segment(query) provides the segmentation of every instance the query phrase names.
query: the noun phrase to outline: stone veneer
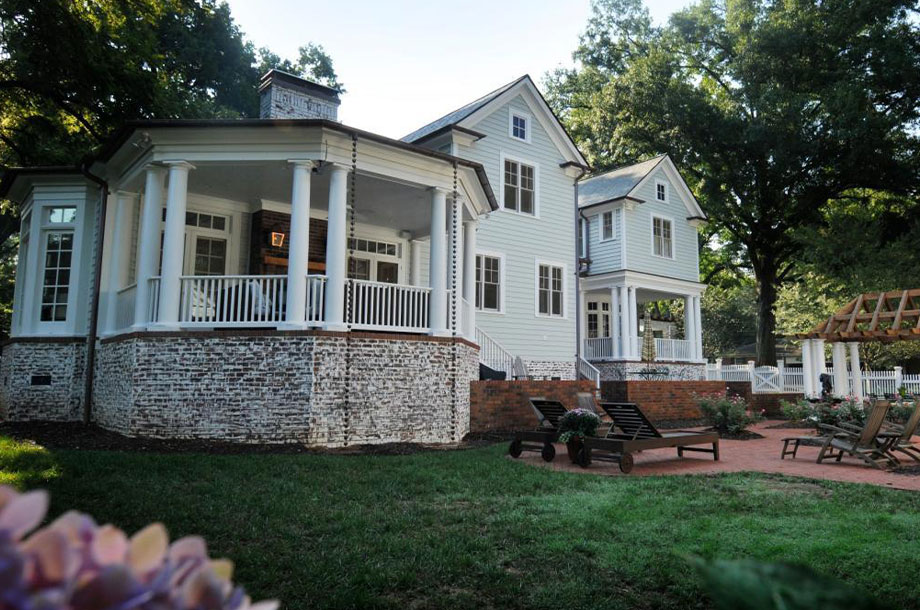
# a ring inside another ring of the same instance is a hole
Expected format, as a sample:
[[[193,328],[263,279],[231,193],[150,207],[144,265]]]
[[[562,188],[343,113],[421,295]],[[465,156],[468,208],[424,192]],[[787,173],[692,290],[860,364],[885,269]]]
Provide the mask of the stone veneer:
[[[693,381],[706,380],[706,365],[702,363],[672,362],[655,362],[650,365],[643,362],[591,362],[600,372],[602,381],[621,381],[626,380],[628,375],[649,368],[657,370],[668,370],[668,380]]]
[[[47,421],[78,421],[82,419],[86,341],[80,337],[13,338],[3,346],[0,358],[0,421],[42,420]]]
[[[300,442],[310,445],[333,446],[395,442],[440,443],[460,441],[469,429],[469,381],[478,377],[478,348],[465,341],[422,336],[361,333],[239,331],[229,332],[137,333],[104,340],[97,352],[97,376],[93,417],[99,425],[126,435],[160,438],[197,438],[250,443]]]
[[[576,380],[576,371],[573,357],[573,360],[559,361],[537,361],[531,360],[525,361],[525,365],[530,376],[535,379],[552,380],[552,379],[567,380]]]

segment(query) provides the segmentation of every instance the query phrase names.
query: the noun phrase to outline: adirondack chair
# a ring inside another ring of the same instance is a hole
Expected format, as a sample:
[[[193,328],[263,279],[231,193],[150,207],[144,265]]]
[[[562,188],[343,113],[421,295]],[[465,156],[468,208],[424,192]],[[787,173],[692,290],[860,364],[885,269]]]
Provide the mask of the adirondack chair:
[[[604,438],[586,438],[584,444],[584,448],[579,452],[577,463],[583,467],[589,466],[593,460],[617,462],[621,471],[628,474],[632,470],[634,461],[631,453],[658,448],[677,448],[678,457],[682,457],[685,451],[705,452],[713,455],[714,460],[719,460],[719,437],[717,432],[671,431],[662,433],[658,431],[636,404],[632,403],[601,402],[601,408],[612,418],[613,423]],[[711,448],[699,447],[699,445],[711,445]]]
[[[568,411],[561,402],[546,400],[542,398],[531,397],[529,401],[539,421],[538,429],[531,431],[524,431],[515,433],[514,438],[509,446],[509,455],[514,458],[519,458],[523,451],[539,451],[543,459],[548,462],[553,460],[555,456],[555,448],[553,444],[559,437],[559,420]]]
[[[920,444],[914,444],[911,439],[917,432],[919,426],[920,428],[920,401],[917,401],[913,412],[903,427],[899,427],[900,435],[896,441],[892,445],[891,450],[903,453],[910,457],[916,461],[920,461]]]
[[[883,464],[894,464],[895,462],[887,453],[890,440],[879,437],[881,431],[890,407],[890,401],[876,401],[872,408],[864,426],[858,430],[853,425],[837,426],[826,424],[820,424],[820,428],[828,433],[823,444],[817,459],[817,464],[826,459],[835,459],[838,463],[845,454],[861,459],[867,464],[879,469],[883,469]]]
[[[513,361],[512,366],[512,378],[515,380],[530,380],[532,379],[527,369],[520,356],[516,356]]]
[[[609,433],[614,424],[613,420],[599,406],[596,398],[594,392],[578,392],[576,395],[576,403],[578,408],[591,411],[598,415],[601,420],[601,425],[607,425],[608,427],[604,434]]]

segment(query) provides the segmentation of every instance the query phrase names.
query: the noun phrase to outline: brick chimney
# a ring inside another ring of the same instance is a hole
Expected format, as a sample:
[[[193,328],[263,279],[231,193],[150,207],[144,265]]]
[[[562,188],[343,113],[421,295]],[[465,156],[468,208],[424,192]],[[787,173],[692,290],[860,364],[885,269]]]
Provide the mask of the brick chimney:
[[[324,119],[337,121],[337,111],[340,104],[340,98],[336,90],[273,68],[261,78],[259,87],[260,99],[260,118],[267,119]]]

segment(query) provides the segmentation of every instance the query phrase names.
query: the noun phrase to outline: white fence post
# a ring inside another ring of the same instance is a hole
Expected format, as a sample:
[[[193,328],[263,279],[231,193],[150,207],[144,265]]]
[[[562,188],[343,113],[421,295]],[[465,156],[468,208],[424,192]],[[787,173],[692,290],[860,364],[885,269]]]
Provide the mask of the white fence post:
[[[755,391],[756,387],[754,370],[755,368],[755,361],[748,361],[747,365],[752,391],[753,392]]]
[[[903,371],[901,366],[894,366],[894,394],[899,394],[900,389],[903,385]]]

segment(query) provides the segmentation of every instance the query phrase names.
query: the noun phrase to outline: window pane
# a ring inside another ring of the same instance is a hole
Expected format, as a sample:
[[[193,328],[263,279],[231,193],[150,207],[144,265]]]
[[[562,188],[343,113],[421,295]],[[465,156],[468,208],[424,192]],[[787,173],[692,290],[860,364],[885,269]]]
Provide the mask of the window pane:
[[[185,224],[191,226],[197,226],[197,214],[193,212],[186,212],[186,219]]]
[[[226,218],[219,216],[213,216],[212,219],[212,228],[220,231],[224,231],[226,227]]]
[[[40,316],[41,321],[66,321],[67,313],[67,303],[69,292],[70,269],[73,241],[73,234],[69,232],[48,232],[45,241],[45,269],[42,275],[43,283],[41,291]],[[55,212],[60,222],[69,222],[65,211]]]
[[[517,209],[517,193],[518,191],[516,187],[506,184],[504,188],[504,202],[505,208],[510,209]]]
[[[520,206],[520,210],[522,213],[533,214],[534,212],[533,201],[533,191],[526,190],[522,189],[520,192],[521,197]]]
[[[613,212],[607,212],[602,215],[603,223],[603,239],[612,239],[613,235]]]
[[[74,223],[76,219],[76,207],[69,206],[67,207],[57,207],[49,209],[49,218],[48,216],[49,223],[59,224]]]
[[[539,295],[539,313],[544,314],[549,314],[549,295],[548,291],[541,289]]]

